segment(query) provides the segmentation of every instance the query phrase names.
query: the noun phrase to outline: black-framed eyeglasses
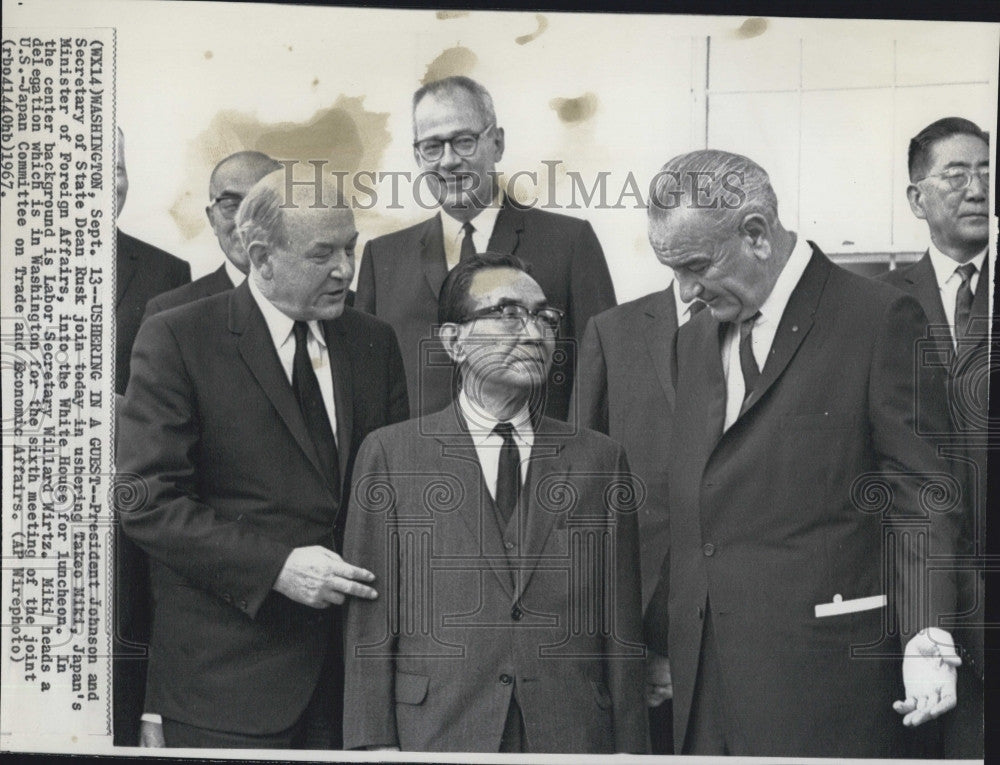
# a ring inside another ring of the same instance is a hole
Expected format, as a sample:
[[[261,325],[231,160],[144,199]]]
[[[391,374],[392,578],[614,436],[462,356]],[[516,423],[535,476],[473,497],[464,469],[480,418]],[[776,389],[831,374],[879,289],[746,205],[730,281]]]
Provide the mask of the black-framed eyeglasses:
[[[523,329],[529,319],[533,321],[543,329],[552,333],[556,332],[565,314],[562,310],[548,306],[536,309],[530,309],[520,303],[503,303],[474,311],[460,322],[464,323],[483,318],[492,318],[505,322],[511,329]]]
[[[461,157],[471,156],[476,152],[480,138],[494,127],[495,123],[491,123],[478,133],[462,133],[446,139],[431,138],[413,142],[413,146],[423,159],[428,162],[434,162],[439,160],[443,157],[446,145],[450,144],[455,154]]]
[[[917,182],[931,178],[939,178],[946,182],[951,190],[955,191],[965,189],[971,184],[973,177],[978,177],[984,187],[988,189],[990,178],[990,174],[988,169],[974,171],[962,168],[955,168],[939,173],[928,175],[918,180]]]
[[[232,193],[227,193],[219,196],[211,200],[211,206],[216,207],[227,217],[233,217],[236,213],[240,204],[245,196]]]

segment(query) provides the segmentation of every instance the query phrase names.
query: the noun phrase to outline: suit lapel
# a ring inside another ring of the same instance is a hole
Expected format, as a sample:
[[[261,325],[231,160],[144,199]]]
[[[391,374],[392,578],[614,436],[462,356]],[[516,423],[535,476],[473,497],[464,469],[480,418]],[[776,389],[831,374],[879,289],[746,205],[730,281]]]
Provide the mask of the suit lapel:
[[[507,254],[515,254],[520,241],[520,233],[524,228],[524,217],[523,213],[510,205],[509,201],[505,201],[497,217],[488,245],[489,251]]]
[[[518,510],[524,520],[522,558],[523,563],[518,569],[520,577],[516,595],[520,597],[527,589],[531,579],[541,560],[543,551],[559,514],[550,508],[543,507],[537,499],[539,495],[558,496],[561,486],[569,486],[569,477],[572,473],[571,465],[553,461],[561,453],[563,446],[562,439],[554,440],[557,436],[550,431],[545,418],[540,418],[537,429]],[[558,471],[551,470],[558,463]]]
[[[117,268],[116,281],[116,306],[120,304],[136,271],[137,260],[135,250],[128,244],[127,237],[119,229],[116,233],[116,264]]]
[[[333,386],[337,424],[336,438],[338,446],[339,474],[343,485],[347,475],[348,458],[351,450],[353,425],[353,364],[342,322],[337,320],[323,322]],[[337,488],[342,491],[342,486]]]
[[[654,370],[671,408],[673,408],[675,400],[675,382],[672,378],[671,367],[671,355],[673,351],[674,336],[677,330],[676,304],[672,288],[669,287],[660,294],[660,299],[645,312],[649,319],[644,330],[644,337]]]
[[[441,212],[427,221],[424,225],[420,240],[420,260],[425,279],[436,299],[439,295],[442,284],[447,275],[447,265],[445,256],[441,218]]]
[[[299,407],[278,356],[265,320],[250,292],[248,284],[244,283],[233,291],[230,297],[230,330],[239,335],[237,342],[239,353],[305,455],[320,475],[325,476]]]
[[[724,327],[706,310],[686,324],[683,331],[690,334],[690,343],[685,344],[695,349],[695,356],[690,359],[678,359],[679,371],[678,378],[688,380],[685,386],[693,389],[689,395],[692,402],[691,412],[703,413],[703,454],[707,457],[718,442],[723,432],[725,417],[727,391],[721,356],[721,335]],[[691,369],[690,375],[682,370],[685,365]]]
[[[813,245],[813,253],[810,261],[798,283],[793,291],[782,315],[767,359],[755,389],[742,405],[740,418],[756,405],[785,370],[813,325],[813,318],[831,268],[829,260]]]
[[[457,404],[453,403],[444,410],[426,418],[425,425],[427,432],[432,433],[441,444],[441,455],[446,461],[445,472],[451,472],[452,460],[458,460],[457,472],[464,478],[461,485],[467,489],[465,498],[457,511],[475,540],[479,542],[482,554],[507,595],[513,600],[513,579],[494,507],[484,480],[475,447],[463,419],[458,413]],[[472,486],[478,487],[478,491],[467,491]]]
[[[928,251],[922,259],[909,270],[905,278],[913,287],[913,291],[924,310],[931,325],[948,326],[949,322],[942,303],[940,290]],[[949,351],[954,350],[949,342]]]
[[[992,284],[990,280],[990,275],[989,252],[984,259],[982,270],[979,277],[971,311],[971,317],[976,320],[975,330],[979,336],[978,345],[985,344],[988,327],[988,322],[982,321],[988,317],[988,307],[989,295],[992,290]]]

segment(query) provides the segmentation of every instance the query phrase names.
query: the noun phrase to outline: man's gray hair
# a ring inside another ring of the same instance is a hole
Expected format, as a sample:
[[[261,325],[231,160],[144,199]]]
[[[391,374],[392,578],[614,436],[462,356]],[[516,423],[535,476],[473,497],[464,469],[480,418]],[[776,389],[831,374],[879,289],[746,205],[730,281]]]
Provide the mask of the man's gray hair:
[[[700,208],[711,211],[724,231],[734,231],[748,214],[760,214],[771,224],[778,222],[777,199],[766,170],[744,155],[710,149],[690,152],[673,158],[664,165],[651,183],[648,211],[650,219],[661,219],[680,206]]]
[[[497,123],[493,100],[488,90],[479,83],[469,77],[457,75],[433,81],[424,85],[414,93],[412,103],[412,112],[414,116],[418,104],[427,96],[449,96],[459,92],[465,92],[472,97],[476,105],[476,112],[484,122],[484,126]]]
[[[287,242],[283,212],[281,207],[285,202],[285,172],[283,168],[268,174],[254,185],[240,204],[235,217],[235,226],[243,246],[248,251],[252,243],[259,242],[271,246],[284,246]]]

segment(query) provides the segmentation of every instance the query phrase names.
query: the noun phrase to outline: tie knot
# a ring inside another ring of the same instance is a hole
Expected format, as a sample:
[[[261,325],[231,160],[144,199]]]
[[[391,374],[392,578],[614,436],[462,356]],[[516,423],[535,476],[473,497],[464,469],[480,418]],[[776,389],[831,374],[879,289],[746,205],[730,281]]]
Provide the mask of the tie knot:
[[[496,426],[494,427],[493,432],[502,438],[505,442],[513,440],[513,434],[514,430],[513,425],[509,422],[498,422]]]
[[[308,336],[308,323],[304,321],[295,321],[293,327],[293,332],[297,345],[303,344],[306,340]]]
[[[462,230],[465,236],[470,236],[475,230],[475,228],[471,222],[472,221],[466,221],[462,226]]]
[[[977,269],[975,264],[970,262],[957,267],[955,271],[959,276],[963,283],[969,283],[972,276],[976,273]]]

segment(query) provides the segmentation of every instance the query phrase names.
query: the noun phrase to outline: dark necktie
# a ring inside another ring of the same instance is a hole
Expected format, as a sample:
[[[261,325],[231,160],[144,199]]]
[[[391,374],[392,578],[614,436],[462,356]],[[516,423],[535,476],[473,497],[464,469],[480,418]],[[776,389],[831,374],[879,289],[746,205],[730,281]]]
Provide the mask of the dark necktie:
[[[962,281],[957,293],[954,318],[956,342],[965,337],[968,333],[974,295],[971,286],[971,278],[977,269],[974,263],[967,263],[956,268],[955,272],[959,275]]]
[[[707,306],[703,301],[695,299],[691,304],[689,310],[689,315],[692,319],[701,311]]]
[[[752,336],[753,324],[760,315],[759,311],[751,317],[743,321],[739,326],[740,345],[739,343],[740,364],[745,386],[744,401],[748,398],[756,386],[760,373],[752,348]]]
[[[296,344],[293,364],[292,387],[310,435],[327,479],[339,496],[340,485],[338,452],[334,436],[315,372],[307,349],[308,323],[301,321],[295,321],[293,330]]]
[[[473,239],[473,233],[475,229],[471,222],[466,221],[462,227],[464,234],[461,244],[460,257],[460,262],[474,255],[476,251]]]
[[[500,453],[496,486],[496,505],[500,513],[502,524],[502,529],[506,527],[517,504],[520,485],[519,462],[519,452],[513,437],[513,426],[508,422],[499,422],[492,431],[502,438],[503,442]]]

